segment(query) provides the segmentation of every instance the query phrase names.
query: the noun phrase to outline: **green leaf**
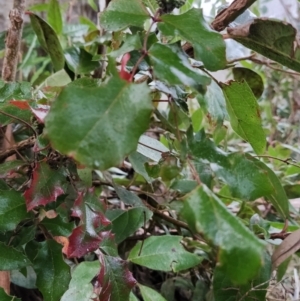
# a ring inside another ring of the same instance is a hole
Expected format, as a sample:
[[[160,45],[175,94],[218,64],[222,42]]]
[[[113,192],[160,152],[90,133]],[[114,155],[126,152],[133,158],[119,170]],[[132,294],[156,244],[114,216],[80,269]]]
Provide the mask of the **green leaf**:
[[[70,282],[68,290],[64,294],[61,299],[61,301],[90,301],[92,296],[93,286],[91,283],[91,281],[99,271],[100,267],[99,261],[95,261],[91,262],[86,261],[80,263],[75,269],[72,274],[72,278]]]
[[[31,24],[36,34],[41,45],[44,49],[49,55],[55,70],[58,71],[64,68],[65,60],[62,48],[58,38],[55,32],[51,26],[46,22],[38,16],[32,13],[29,13]]]
[[[117,1],[111,1],[107,8],[104,12],[100,14],[100,22],[102,27],[107,30],[114,31],[118,31],[130,26],[142,27],[145,21],[150,18],[149,14],[146,9],[141,0],[119,0]]]
[[[201,186],[186,196],[184,203],[184,207],[181,213],[188,224],[193,231],[203,234],[218,250],[218,264],[222,270],[231,281],[238,284],[243,284],[254,277],[262,266],[262,260],[265,244],[257,238],[234,216],[230,213],[220,199],[205,186]]]
[[[136,35],[130,35],[128,33],[124,39],[124,42],[120,48],[116,50],[109,53],[107,54],[110,56],[114,58],[116,58],[128,52],[130,52],[134,50],[138,50],[142,49],[142,44],[139,35],[135,34]]]
[[[134,152],[130,154],[128,158],[135,172],[138,173],[143,176],[148,183],[152,182],[151,181],[151,178],[149,177],[144,164],[149,161],[148,158],[137,152]]]
[[[195,157],[201,160],[206,160],[210,162],[210,166],[217,176],[227,183],[231,191],[233,197],[240,198],[247,201],[253,201],[260,197],[265,197],[270,200],[278,212],[286,219],[289,215],[289,203],[284,190],[279,180],[273,171],[262,162],[248,154],[233,153],[229,155],[220,149],[216,147],[212,141],[205,137],[204,132],[198,132],[190,143],[190,150]]]
[[[231,82],[228,84],[221,84],[221,87],[224,93],[226,101],[227,109],[228,113],[230,117],[230,122],[232,127],[234,131],[244,139],[250,143],[256,153],[260,154],[264,152],[266,147],[266,136],[264,131],[262,127],[261,119],[258,105],[255,97],[249,86],[246,82]]]
[[[17,298],[14,296],[10,296],[6,294],[3,288],[0,288],[0,300],[3,301],[22,301],[21,299]]]
[[[157,10],[159,7],[156,0],[142,0],[143,4],[150,9],[153,15],[154,15]]]
[[[235,80],[239,82],[246,81],[249,86],[251,89],[254,95],[257,99],[261,97],[264,90],[264,85],[261,76],[252,70],[247,68],[239,67],[234,67],[236,68],[232,68],[233,75]]]
[[[168,272],[171,271],[176,272],[194,267],[198,265],[202,260],[202,258],[196,255],[186,251],[181,244],[182,237],[178,236],[173,236],[166,235],[162,236],[152,236],[144,240],[144,242],[138,242],[135,246],[131,251],[128,258],[132,262],[140,265],[155,270]]]
[[[32,97],[31,88],[31,86],[29,82],[11,82],[5,83],[4,81],[0,80],[0,102],[4,102],[4,101],[13,99],[16,100],[22,100],[27,99]]]
[[[160,44],[156,43],[149,49],[148,54],[153,65],[153,69],[154,73],[158,79],[166,81],[171,85],[181,85],[181,84],[192,87],[200,92],[204,92],[206,86],[210,84],[211,79],[205,75],[201,74],[197,69],[191,67],[186,54],[182,50],[177,44],[167,45]]]
[[[7,231],[14,230],[18,224],[26,218],[32,217],[32,213],[27,213],[25,199],[21,193],[16,191],[0,191],[0,231]]]
[[[13,270],[20,269],[27,266],[31,264],[28,258],[21,252],[11,247],[6,245],[2,242],[0,242],[0,270],[4,271],[5,270]]]
[[[61,152],[70,155],[83,164],[87,166],[103,170],[120,163],[126,156],[136,149],[139,137],[147,128],[149,123],[152,106],[149,91],[146,84],[132,84],[115,77],[109,80],[106,84],[102,84],[98,87],[85,85],[82,81],[72,83],[65,88],[54,103],[46,119],[46,125],[47,131],[53,146]],[[66,118],[66,116],[72,116],[72,118]]]
[[[211,118],[217,121],[222,121],[225,119],[227,119],[228,115],[226,107],[226,102],[223,94],[221,89],[218,84],[214,81],[212,81],[210,85],[207,87],[207,91],[204,96],[202,94],[198,94],[197,99],[200,105],[202,110],[204,110],[205,113],[208,112]]]
[[[159,294],[159,293],[152,289],[143,285],[139,284],[138,284],[140,291],[144,301],[168,301],[163,297]]]
[[[202,61],[204,65],[208,70],[215,71],[222,69],[226,66],[225,44],[221,35],[209,27],[203,17],[202,10],[193,8],[182,15],[163,15],[161,18],[163,22],[158,23],[158,27],[164,35],[171,36],[180,35],[184,41],[185,40],[192,44],[194,51],[195,59]]]
[[[82,47],[75,47],[74,45],[74,47],[66,49],[65,52],[65,58],[69,68],[77,75],[80,74],[88,74],[92,71],[99,67],[99,62],[91,60],[93,59],[93,55],[88,52]]]
[[[40,243],[41,246],[35,259],[34,260],[34,269],[37,275],[37,280],[36,284],[38,288],[42,293],[45,301],[55,301],[59,300],[65,291],[67,290],[70,279],[70,269],[68,265],[64,262],[62,254],[62,248],[59,244],[52,240],[48,240]]]
[[[296,37],[297,31],[291,24],[280,21],[256,18],[252,21],[234,28],[227,28],[227,31],[233,39],[245,46],[289,68],[300,72],[300,51]],[[295,44],[297,47],[293,48]]]
[[[117,244],[121,242],[134,233],[139,229],[146,223],[147,223],[152,216],[152,211],[146,208],[142,207],[139,207],[126,210],[117,209],[113,210],[107,210],[106,215],[111,222],[112,231],[115,235],[115,240]]]
[[[68,237],[71,235],[72,231],[75,227],[75,226],[74,222],[67,222],[59,215],[56,217],[51,219],[47,218],[44,218],[40,224],[44,226],[51,235],[56,236],[63,236]]]
[[[231,282],[226,273],[221,269],[217,267],[214,271],[213,286],[214,296],[215,300],[221,301],[236,300],[251,301],[255,300],[264,301],[266,300],[267,287],[268,288],[271,275],[271,264],[270,255],[265,251],[263,265],[260,270],[258,274],[252,279],[245,284],[241,285],[236,285],[235,283]]]
[[[62,32],[63,26],[63,22],[60,8],[59,1],[57,0],[50,0],[50,1],[47,13],[48,19],[49,24],[50,24],[57,34],[61,34]]]

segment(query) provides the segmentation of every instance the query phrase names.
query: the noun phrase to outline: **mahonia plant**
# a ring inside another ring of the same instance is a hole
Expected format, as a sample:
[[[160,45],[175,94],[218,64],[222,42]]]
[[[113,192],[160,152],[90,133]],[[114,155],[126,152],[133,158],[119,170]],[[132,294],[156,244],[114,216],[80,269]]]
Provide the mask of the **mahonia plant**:
[[[15,147],[1,151],[0,182],[0,271],[11,271],[12,294],[22,299],[30,289],[32,300],[56,301],[201,300],[266,300],[276,281],[280,281],[287,267],[286,260],[297,251],[298,235],[298,213],[288,202],[300,188],[296,181],[300,166],[291,160],[297,146],[275,140],[274,121],[266,104],[263,73],[260,65],[266,56],[278,64],[277,69],[285,66],[295,71],[287,73],[292,78],[300,69],[299,49],[295,47],[296,31],[291,24],[277,20],[254,18],[245,24],[241,15],[238,23],[222,34],[212,28],[203,17],[202,10],[193,7],[193,1],[159,0],[111,0],[100,16],[100,22],[80,18],[81,24],[64,23],[59,2],[54,0],[46,4],[45,20],[33,8],[27,12],[31,23],[24,29],[24,40],[28,45],[28,54],[18,69],[23,82],[0,82],[0,121],[2,125],[13,124]],[[232,46],[223,40],[230,37],[249,51],[250,56],[239,55],[237,43]],[[213,72],[222,70],[231,76],[231,80],[221,82]],[[0,288],[0,300],[16,300]],[[281,239],[281,244],[273,254],[274,239]],[[280,272],[275,279],[274,272],[279,266]],[[17,160],[5,160],[14,154]],[[217,17],[212,24],[220,22]]]

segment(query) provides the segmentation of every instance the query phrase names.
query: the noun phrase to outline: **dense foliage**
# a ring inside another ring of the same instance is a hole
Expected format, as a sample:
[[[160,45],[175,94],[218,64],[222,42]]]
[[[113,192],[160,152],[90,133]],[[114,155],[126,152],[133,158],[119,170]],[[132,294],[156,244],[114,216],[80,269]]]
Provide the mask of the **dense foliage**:
[[[20,82],[0,83],[0,121],[3,126],[13,123],[15,146],[0,153],[0,270],[10,270],[14,285],[34,291],[39,300],[60,301],[193,300],[265,300],[269,283],[282,280],[290,256],[298,250],[298,213],[288,200],[299,196],[299,166],[293,159],[299,158],[299,136],[296,101],[292,94],[300,67],[300,57],[295,28],[287,23],[266,19],[247,19],[247,11],[222,34],[212,29],[204,18],[201,9],[192,7],[193,1],[112,0],[100,17],[101,30],[92,20],[82,17],[79,24],[63,23],[63,10],[57,0],[51,0],[49,4],[34,6],[28,14],[31,23],[24,28],[24,44],[27,48],[19,69]],[[214,72],[220,70],[232,79],[221,82]],[[0,289],[0,301],[15,300]],[[45,20],[39,16],[40,9],[47,12]],[[236,50],[243,46],[244,57]],[[17,160],[5,160],[14,154]],[[274,244],[282,244],[274,253]],[[88,3],[97,10],[92,0]]]

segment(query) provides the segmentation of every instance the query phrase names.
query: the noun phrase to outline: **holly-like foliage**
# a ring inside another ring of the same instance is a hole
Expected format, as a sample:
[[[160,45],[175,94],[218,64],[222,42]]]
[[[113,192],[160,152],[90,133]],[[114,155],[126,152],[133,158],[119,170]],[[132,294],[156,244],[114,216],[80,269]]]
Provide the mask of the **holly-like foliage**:
[[[299,50],[294,27],[286,22],[257,18],[243,23],[243,15],[223,35],[212,29],[203,16],[201,9],[193,8],[193,1],[111,0],[106,9],[100,13],[100,23],[81,16],[79,24],[64,23],[62,16],[66,13],[56,0],[45,4],[45,19],[39,17],[36,5],[28,12],[31,23],[24,28],[23,39],[29,50],[18,70],[24,82],[0,83],[0,123],[4,126],[12,123],[15,146],[0,151],[0,270],[11,270],[12,293],[22,299],[30,290],[32,300],[56,301],[199,300],[265,300],[287,269],[287,259],[298,250],[298,212],[288,201],[299,196],[299,146],[297,93],[291,89],[300,70]],[[232,79],[222,81],[212,72],[221,70]],[[281,244],[272,257],[274,239],[282,240]],[[9,296],[0,289],[0,300],[14,300]],[[13,154],[16,160],[5,160]],[[224,39],[229,37],[232,42],[225,43]],[[273,277],[278,268],[278,278]]]

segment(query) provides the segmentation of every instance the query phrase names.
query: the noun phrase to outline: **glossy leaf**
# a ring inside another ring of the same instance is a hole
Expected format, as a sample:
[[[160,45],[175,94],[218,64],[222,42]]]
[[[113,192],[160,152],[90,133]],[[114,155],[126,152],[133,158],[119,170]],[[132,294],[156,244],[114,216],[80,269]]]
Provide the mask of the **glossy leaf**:
[[[125,36],[124,41],[124,42],[119,49],[116,50],[109,53],[107,54],[110,56],[114,58],[116,58],[120,56],[130,52],[134,50],[138,50],[142,49],[141,37],[140,39],[139,35],[129,35],[129,34]]]
[[[149,287],[139,284],[139,288],[144,301],[166,301],[166,299],[153,289],[152,289]]]
[[[241,67],[234,67],[236,68],[232,68],[233,75],[235,80],[239,82],[246,81],[247,83],[251,89],[254,95],[257,99],[261,97],[264,90],[264,85],[261,76],[254,71],[250,69]]]
[[[180,242],[183,237],[177,236],[163,235],[165,236],[152,236],[144,240],[143,244],[139,241],[131,251],[128,258],[132,262],[140,265],[154,270],[165,271],[171,271],[176,272],[194,267],[198,265],[202,260],[202,258],[196,255],[186,251],[183,247]]]
[[[64,68],[65,60],[62,48],[58,38],[55,32],[51,26],[41,18],[33,13],[29,13],[31,24],[36,34],[41,45],[44,49],[49,55],[55,70],[58,71]]]
[[[99,261],[95,261],[89,262],[90,261],[85,261],[76,266],[76,267],[72,274],[72,278],[69,284],[69,288],[64,294],[61,299],[61,301],[90,301],[93,296],[93,287],[91,281],[99,271],[100,267]]]
[[[62,32],[63,26],[63,22],[60,7],[59,1],[57,0],[50,0],[49,6],[47,14],[49,23],[56,32],[57,34],[61,34]]]
[[[120,243],[135,232],[146,224],[152,216],[152,211],[146,208],[140,207],[130,209],[126,210],[117,209],[113,210],[107,212],[106,215],[112,224],[112,231],[115,235],[116,243]]]
[[[124,301],[128,300],[131,289],[135,286],[136,282],[128,268],[128,263],[120,258],[113,257],[100,254],[100,260],[101,266],[99,274],[95,278],[94,286],[94,290],[97,294],[100,301]]]
[[[46,205],[56,200],[58,196],[64,193],[64,185],[66,185],[66,180],[64,176],[60,171],[51,169],[46,162],[42,162],[37,164],[33,172],[31,183],[29,188],[25,191],[24,196],[26,200],[27,212],[38,206],[42,205]]]
[[[208,26],[203,17],[201,10],[193,8],[182,15],[163,15],[161,18],[163,22],[159,23],[158,27],[165,36],[173,36],[180,35],[182,39],[191,43],[194,48],[195,59],[202,61],[205,67],[209,70],[214,71],[222,69],[226,66],[225,44],[220,34],[214,31]]]
[[[72,216],[80,218],[81,224],[73,230],[69,238],[69,243],[66,249],[66,253],[68,257],[81,257],[86,254],[90,252],[94,251],[98,248],[101,241],[111,233],[107,232],[100,232],[98,228],[107,226],[111,222],[104,216],[104,207],[95,195],[88,193],[86,194],[80,193],[74,204],[72,211]]]
[[[71,84],[64,89],[52,107],[46,119],[46,127],[53,146],[63,153],[70,155],[83,164],[92,167],[103,170],[120,163],[124,158],[128,154],[136,149],[138,140],[140,136],[148,127],[152,107],[148,87],[144,84],[132,84],[115,77],[110,79],[107,83],[97,87],[90,87],[77,83]],[[74,116],[71,118],[66,118],[66,116]]]
[[[300,50],[297,42],[296,35],[297,31],[291,24],[280,21],[267,19],[261,19],[257,18],[252,21],[234,28],[228,28],[227,31],[233,39],[245,46],[293,70],[300,72]],[[293,48],[295,44],[297,47]]]
[[[62,217],[59,215],[57,217],[50,219],[48,218],[44,218],[40,224],[44,226],[51,235],[56,236],[69,236],[74,228],[74,222],[68,222],[64,221]]]
[[[14,230],[19,223],[25,219],[33,216],[29,213],[27,213],[25,199],[20,192],[14,191],[0,191],[0,231],[7,231]]]
[[[193,231],[203,234],[218,250],[218,264],[222,270],[232,282],[239,284],[244,284],[255,276],[261,267],[265,244],[257,238],[234,216],[229,212],[220,199],[205,186],[201,186],[196,189],[186,196],[183,209],[181,213]],[[247,262],[247,268],[244,267]]]
[[[6,245],[2,242],[0,242],[0,255],[1,253],[0,267],[1,271],[8,270],[13,270],[20,269],[27,266],[31,264],[29,260],[23,253],[16,249],[12,247]]]
[[[70,269],[68,265],[64,262],[61,250],[61,246],[52,240],[47,240],[47,241],[40,243],[41,247],[38,252],[36,257],[34,260],[34,269],[37,275],[37,280],[36,284],[38,288],[42,293],[44,301],[55,301],[59,300],[68,287],[69,282],[71,277],[70,274]]]
[[[101,26],[107,30],[114,31],[118,31],[124,29],[129,26],[143,27],[144,22],[150,17],[146,9],[141,0],[132,0],[129,2],[126,0],[120,0],[116,1],[111,1],[107,8],[104,12],[100,14],[100,18]]]
[[[167,45],[155,43],[149,50],[148,54],[153,65],[153,69],[154,73],[158,79],[167,81],[171,85],[181,85],[181,84],[192,87],[197,90],[201,92],[205,91],[207,85],[211,82],[210,78],[205,75],[200,73],[197,69],[192,68],[185,53],[182,50],[177,44]]]
[[[239,82],[230,82],[227,84],[222,84],[221,86],[225,96],[227,108],[228,113],[230,117],[230,122],[232,127],[234,131],[244,139],[250,143],[254,150],[257,154],[261,154],[265,151],[266,145],[266,136],[262,126],[260,114],[260,110],[255,97],[252,92],[248,84],[245,82],[237,83]]]

